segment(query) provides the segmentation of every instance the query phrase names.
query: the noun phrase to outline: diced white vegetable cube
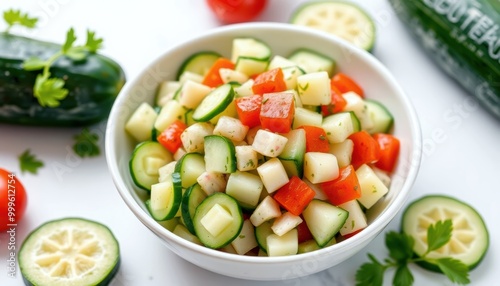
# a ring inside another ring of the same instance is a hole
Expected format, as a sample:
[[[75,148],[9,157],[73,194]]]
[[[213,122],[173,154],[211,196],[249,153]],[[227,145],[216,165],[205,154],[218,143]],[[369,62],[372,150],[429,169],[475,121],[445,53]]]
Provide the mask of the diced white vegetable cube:
[[[267,244],[267,250],[268,256],[274,257],[275,256],[284,256],[293,255],[297,254],[298,250],[298,234],[297,229],[292,229],[292,230],[281,236],[274,234],[269,235],[266,240]]]
[[[336,143],[330,144],[330,148],[329,153],[334,154],[337,159],[338,164],[340,168],[342,168],[348,166],[351,162],[353,149],[354,147],[353,141],[349,139],[347,139],[339,143]]]
[[[305,74],[297,77],[297,88],[301,101],[303,105],[314,105],[312,106],[326,105],[331,102],[330,79],[327,72],[323,71],[318,72],[314,72]]]
[[[158,171],[160,167],[164,165],[166,163],[164,159],[157,157],[149,156],[144,159],[144,168],[145,168],[144,172],[149,176],[154,176],[158,175]]]
[[[227,183],[226,190],[226,194],[230,195],[235,199],[244,207],[248,207],[253,208],[258,204],[261,193],[264,188],[264,186],[259,176],[246,172],[237,171],[230,174]]]
[[[276,235],[281,236],[287,233],[296,227],[303,221],[301,217],[299,216],[294,215],[289,212],[285,212],[279,217],[275,219],[271,228]]]
[[[125,129],[133,138],[139,142],[150,140],[152,136],[153,127],[157,117],[157,113],[155,111],[152,106],[145,102],[143,102],[133,113],[131,117],[128,120],[125,125]]]
[[[249,127],[243,124],[242,124],[240,120],[232,117],[227,116],[223,116],[219,118],[219,119],[213,131],[213,134],[221,135],[233,141],[243,141],[249,129]]]
[[[223,83],[236,82],[241,84],[247,81],[249,77],[245,74],[241,72],[232,69],[224,68],[220,68],[219,70],[219,74],[223,82]]]
[[[378,168],[374,167],[372,167],[372,169],[374,172],[384,184],[388,189],[391,183],[391,178],[387,172]]]
[[[315,184],[333,180],[339,176],[339,169],[336,157],[332,154],[328,153],[316,152],[307,152],[304,157],[304,175],[311,183]]]
[[[261,225],[262,223],[271,219],[279,217],[281,213],[280,207],[277,201],[276,201],[270,196],[266,196],[258,205],[250,217],[250,220],[255,227]]]
[[[307,125],[310,126],[316,126],[321,127],[322,125],[323,118],[321,114],[305,108],[300,107],[296,107],[292,127],[294,129],[298,128],[298,127]]]
[[[178,101],[172,100],[166,103],[161,109],[161,110],[155,121],[154,126],[160,133],[170,125],[177,120],[182,120],[184,115],[186,111],[182,105]]]
[[[258,168],[257,166],[257,171],[268,193],[273,193],[281,187],[288,183],[289,179],[287,175],[286,171],[281,162],[278,158],[271,158],[271,159],[262,164]]]
[[[307,178],[304,178],[303,180],[311,189],[315,191],[315,199],[323,200],[327,200],[328,198],[324,192],[318,184],[314,184],[310,182]]]
[[[337,206],[349,212],[348,217],[343,227],[339,230],[341,235],[346,235],[357,231],[366,227],[367,227],[367,222],[366,217],[364,212],[361,208],[357,200],[352,200],[339,205]]]
[[[156,105],[161,106],[163,106],[166,102],[171,100],[176,92],[181,86],[181,83],[178,81],[164,81],[160,83],[156,97]]]
[[[280,67],[281,68],[296,66],[297,64],[294,62],[284,57],[279,55],[275,55],[271,60],[269,64],[267,69],[270,70]]]
[[[356,171],[356,173],[361,190],[361,197],[357,199],[364,207],[368,209],[371,207],[381,198],[388,192],[388,188],[384,184],[371,168],[367,165],[363,163]]]
[[[216,204],[201,218],[200,222],[207,231],[212,235],[216,237],[226,228],[229,226],[234,219],[231,214],[225,208],[218,204]]]
[[[172,179],[159,183],[153,184],[151,187],[150,201],[150,205],[153,210],[159,210],[167,208],[169,203],[172,198],[173,190],[170,190],[173,188]]]
[[[200,83],[203,81],[203,76],[199,74],[192,72],[188,71],[184,71],[180,76],[179,78],[179,82],[182,84],[189,80]]]
[[[251,75],[259,74],[265,71],[267,67],[268,63],[268,61],[254,58],[240,57],[236,60],[235,70],[244,74],[248,76],[253,76]]]
[[[356,93],[352,91],[342,94],[342,96],[346,101],[346,105],[343,109],[343,111],[353,111],[359,119],[361,125],[361,129],[367,130],[373,127],[373,122],[370,116],[366,105],[362,97]]]
[[[245,145],[241,146],[235,146],[235,153],[237,164],[237,169],[240,171],[244,171],[253,170],[257,168],[258,164],[258,153],[249,145]]]
[[[187,152],[183,147],[179,147],[181,148],[178,148],[176,152],[173,155],[173,157],[175,161],[179,161]]]
[[[220,251],[233,254],[238,254],[235,249],[232,245],[233,244],[229,244],[219,249]]]
[[[201,241],[198,238],[198,237],[192,234],[189,231],[185,226],[181,224],[177,224],[174,229],[173,232],[173,233],[182,238],[186,240],[194,243],[200,245],[202,245]]]
[[[185,150],[189,153],[193,152],[204,153],[204,136],[213,135],[214,127],[211,123],[207,122],[198,122],[186,128],[181,135],[181,141]]]
[[[242,228],[239,235],[230,244],[234,249],[236,253],[241,255],[245,254],[249,251],[258,246],[255,236],[254,231],[254,227],[249,220],[244,220]]]
[[[257,58],[270,57],[270,49],[267,45],[260,41],[250,37],[242,37],[240,38],[236,38],[232,40],[231,61],[233,62],[237,62],[238,58],[243,57]]]
[[[283,75],[286,86],[287,89],[291,89],[296,90],[297,86],[297,77],[305,73],[297,66],[289,66],[291,67],[282,68]]]
[[[322,127],[325,131],[328,139],[331,144],[343,142],[345,140],[352,134],[358,131],[353,121],[353,120],[357,120],[354,115],[349,112],[343,112],[334,114],[328,116],[323,119]]]
[[[257,133],[261,128],[261,126],[256,126],[254,127],[249,129],[249,131],[247,133],[246,139],[245,141],[250,145],[252,145],[254,141],[255,137]]]
[[[288,140],[286,137],[263,129],[259,129],[256,134],[252,144],[252,148],[256,151],[265,156],[272,157],[276,157],[280,155],[284,148]]]
[[[247,81],[243,83],[239,86],[238,87],[234,87],[233,89],[235,93],[235,97],[246,97],[250,96],[254,94],[252,87],[254,83],[254,80],[252,79],[248,79]]]
[[[172,161],[164,165],[158,169],[158,173],[159,177],[158,181],[161,182],[163,182],[169,178],[174,172],[177,161]]]
[[[195,109],[199,104],[212,89],[211,87],[202,84],[191,80],[187,80],[182,86],[178,96],[178,100],[181,105],[189,109]]]
[[[225,190],[227,183],[224,174],[220,173],[210,172],[203,172],[197,179],[198,183],[205,192],[208,195],[212,194],[216,192],[222,192]]]

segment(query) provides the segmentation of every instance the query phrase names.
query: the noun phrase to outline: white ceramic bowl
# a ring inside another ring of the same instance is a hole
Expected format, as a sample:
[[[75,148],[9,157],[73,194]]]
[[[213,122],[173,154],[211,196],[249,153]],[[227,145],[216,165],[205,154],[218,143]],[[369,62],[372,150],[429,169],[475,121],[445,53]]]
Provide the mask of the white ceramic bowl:
[[[200,267],[223,275],[252,280],[279,280],[299,277],[315,273],[341,263],[358,252],[375,238],[396,215],[405,203],[419,168],[421,151],[421,139],[419,123],[411,103],[399,85],[385,67],[369,53],[353,47],[346,42],[323,33],[300,27],[287,24],[269,23],[250,23],[222,27],[171,48],[152,63],[136,78],[126,84],[116,100],[109,116],[105,142],[107,162],[115,184],[124,201],[137,218],[164,242],[174,253]],[[141,198],[138,194],[129,174],[128,163],[135,143],[124,131],[125,122],[140,103],[145,101],[152,104],[157,86],[163,80],[173,79],[182,61],[192,54],[202,50],[214,50],[226,56],[230,55],[232,38],[246,36],[258,38],[269,44],[275,54],[286,55],[297,48],[304,47],[316,50],[335,59],[337,63],[337,69],[346,73],[361,83],[366,93],[366,97],[377,99],[384,103],[394,116],[395,122],[394,133],[401,141],[400,157],[388,195],[367,213],[369,226],[360,233],[349,239],[326,248],[305,254],[281,257],[265,257],[243,256],[221,252],[200,246],[178,237],[160,225],[150,217]]]

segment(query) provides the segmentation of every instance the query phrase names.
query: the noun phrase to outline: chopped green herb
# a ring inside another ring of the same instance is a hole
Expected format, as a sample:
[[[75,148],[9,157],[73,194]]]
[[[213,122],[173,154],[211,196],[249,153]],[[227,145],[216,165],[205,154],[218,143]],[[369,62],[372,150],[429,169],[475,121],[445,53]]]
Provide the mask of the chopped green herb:
[[[35,27],[38,21],[38,18],[32,17],[30,17],[27,13],[23,13],[19,10],[9,9],[11,10],[8,10],[3,13],[3,17],[7,25],[5,32],[8,33],[13,26],[18,25],[25,27],[30,29]]]
[[[30,149],[26,149],[18,158],[20,163],[20,168],[22,173],[27,172],[34,174],[37,174],[39,168],[43,167],[44,163],[38,159],[37,159],[35,155],[31,153]]]
[[[304,86],[298,85],[299,89],[302,89],[300,90],[306,91],[308,88],[309,87],[309,83],[308,83]]]
[[[80,134],[74,136],[75,141],[76,141],[73,147],[74,152],[82,158],[87,157],[94,157],[100,155],[100,148],[98,144],[99,136],[95,133],[90,132],[87,128],[84,128]]]

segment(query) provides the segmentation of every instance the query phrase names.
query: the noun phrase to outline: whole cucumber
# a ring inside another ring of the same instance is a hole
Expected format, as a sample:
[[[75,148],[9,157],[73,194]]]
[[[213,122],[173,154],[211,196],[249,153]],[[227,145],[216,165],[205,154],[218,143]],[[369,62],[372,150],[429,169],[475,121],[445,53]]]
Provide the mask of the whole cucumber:
[[[496,117],[500,119],[500,0],[389,0],[400,20],[408,27],[424,48],[440,66],[443,70],[457,81],[470,93],[477,97],[480,103]]]
[[[124,72],[120,65],[109,58],[96,53],[89,53],[84,60],[77,62],[65,57],[60,58],[50,67],[51,77],[62,78],[65,82],[64,87],[69,91],[67,97],[61,101],[58,107],[42,107],[33,94],[33,87],[36,77],[41,71],[27,71],[23,69],[23,62],[30,57],[35,56],[42,59],[47,59],[61,49],[60,45],[15,35],[0,33],[0,122],[7,123],[48,126],[86,126],[100,121],[107,117],[114,101],[126,80]]]

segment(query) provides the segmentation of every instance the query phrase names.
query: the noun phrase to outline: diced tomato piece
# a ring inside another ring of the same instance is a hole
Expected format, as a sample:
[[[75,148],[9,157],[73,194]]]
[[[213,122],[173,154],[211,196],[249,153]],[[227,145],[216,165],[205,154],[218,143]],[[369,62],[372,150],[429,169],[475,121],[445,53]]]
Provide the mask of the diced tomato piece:
[[[331,181],[325,182],[320,184],[320,187],[333,205],[339,205],[344,203],[361,197],[361,191],[358,179],[356,175],[354,167],[351,165],[347,166],[339,170],[339,177]]]
[[[176,120],[163,131],[158,135],[157,140],[162,145],[168,150],[172,153],[175,153],[178,149],[178,148],[182,146],[181,135],[182,133],[187,127],[185,123],[179,120]]]
[[[262,128],[267,129],[273,132],[283,133],[287,133],[290,131],[294,113],[295,112],[294,103],[294,96],[292,93],[284,92],[277,93],[267,93],[263,95],[262,104],[260,115],[260,121]]]
[[[256,94],[261,94],[285,91],[287,89],[282,70],[281,68],[276,68],[271,70],[266,71],[260,74],[255,77],[253,86],[252,87],[252,91]]]
[[[297,176],[294,176],[290,178],[289,182],[279,189],[277,191],[273,197],[281,206],[292,214],[297,216],[300,215],[305,208],[312,200],[315,196],[315,191],[311,189],[308,185]]]
[[[342,92],[339,91],[338,88],[331,84],[331,102],[329,105],[325,105],[321,106],[322,114],[323,116],[327,116],[342,111],[347,104],[347,102],[343,96],[342,97]]]
[[[331,81],[331,85],[333,85],[337,87],[340,92],[345,93],[351,91],[352,91],[358,94],[359,96],[364,97],[364,92],[362,88],[350,77],[343,73],[337,73],[332,77]]]
[[[356,169],[364,164],[370,164],[375,162],[379,159],[380,155],[380,148],[378,142],[366,131],[362,130],[362,131],[354,133],[349,136],[353,143],[353,150],[351,163],[354,167]]]
[[[313,237],[304,219],[303,220],[297,227],[298,237],[298,243],[300,243],[313,239]]]
[[[202,82],[202,84],[206,85],[210,87],[217,87],[222,84],[223,84],[223,81],[220,75],[219,70],[222,68],[233,69],[235,68],[235,64],[230,60],[226,58],[220,57],[222,58],[217,59],[208,71],[204,78]]]
[[[398,159],[399,155],[400,143],[399,139],[390,134],[378,133],[373,135],[373,138],[377,141],[380,148],[380,156],[378,160],[375,164],[376,167],[382,170],[386,171],[390,173],[393,171]]]
[[[312,126],[304,125],[299,127],[300,128],[305,130],[306,136],[306,152],[321,152],[325,153],[329,152],[330,148],[328,140],[326,136],[326,133],[323,128],[316,126]]]
[[[351,233],[349,233],[342,236],[346,239],[347,239],[352,237],[357,234],[361,232],[364,228],[357,230]]]
[[[236,108],[239,119],[242,123],[250,128],[260,125],[260,118],[261,106],[263,97],[259,95],[251,95],[253,96],[237,98],[236,97],[235,102]]]

